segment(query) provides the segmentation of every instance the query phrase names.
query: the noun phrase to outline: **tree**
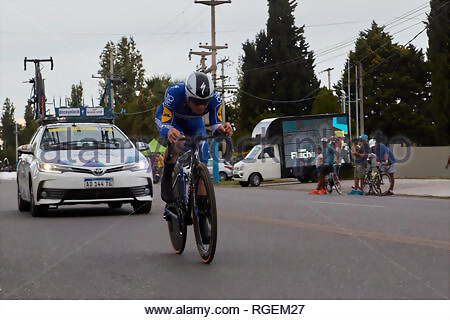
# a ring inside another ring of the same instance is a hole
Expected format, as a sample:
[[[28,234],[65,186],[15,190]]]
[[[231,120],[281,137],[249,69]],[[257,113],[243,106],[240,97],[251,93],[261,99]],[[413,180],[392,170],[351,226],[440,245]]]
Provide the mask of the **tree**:
[[[2,128],[1,135],[1,139],[3,142],[3,147],[5,150],[9,147],[15,147],[15,118],[14,114],[15,112],[15,108],[13,104],[7,97],[3,105],[1,121]]]
[[[319,92],[314,101],[311,114],[316,114],[337,113],[341,113],[341,107],[338,101],[336,96],[334,96],[332,92],[325,87],[323,87]]]
[[[1,127],[0,137],[3,142],[3,148],[0,155],[2,162],[4,158],[8,158],[10,164],[13,164],[15,160],[15,118],[14,114],[15,112],[15,108],[13,104],[8,97],[6,98],[2,108]]]
[[[427,24],[428,46],[427,56],[429,60],[431,71],[431,92],[432,96],[430,108],[434,126],[434,133],[436,144],[441,145],[450,145],[450,135],[449,119],[450,115],[449,108],[450,103],[449,78],[450,73],[448,60],[450,56],[449,47],[450,26],[449,15],[449,6],[447,0],[431,0],[430,5],[431,9]]]
[[[69,105],[72,107],[79,107],[83,106],[83,87],[81,81],[80,81],[78,85],[74,84],[72,85],[71,90],[71,100]]]
[[[37,130],[38,126],[34,118],[32,106],[31,104],[27,104],[25,108],[24,118],[25,120],[25,126],[22,131],[21,129],[20,138],[20,144],[25,144],[29,143],[30,140],[35,131]]]
[[[100,68],[99,73],[103,78],[110,77],[110,57],[113,56],[113,64],[114,72],[112,84],[114,91],[115,101],[118,111],[122,110],[122,105],[133,100],[137,96],[136,92],[142,90],[144,83],[144,77],[145,71],[141,54],[137,48],[133,37],[128,38],[122,37],[120,41],[115,45],[111,40],[106,44],[100,57]],[[102,96],[105,92],[106,85],[104,80],[100,81],[101,92]],[[101,99],[101,103],[104,104],[104,99]]]
[[[269,16],[266,27],[268,31],[260,31],[254,41],[247,40],[243,45],[244,54],[241,58],[240,87],[237,104],[240,109],[240,117],[239,130],[250,132],[262,116],[277,116],[310,114],[312,107],[312,99],[294,103],[282,103],[276,101],[288,101],[299,100],[319,90],[319,82],[314,73],[314,58],[304,37],[304,27],[296,27],[293,14],[298,2],[294,0],[268,0],[269,8]]]
[[[159,134],[155,124],[155,113],[157,108],[163,100],[167,87],[174,83],[168,76],[164,76],[160,77],[156,76],[152,78],[145,80],[145,84],[139,94],[129,101],[123,104],[123,108],[127,110],[127,113],[120,115],[116,121],[116,124],[128,135],[138,139],[151,140],[151,138],[158,138]]]
[[[359,37],[356,42],[355,51],[350,53],[344,69],[342,78],[334,88],[340,97],[347,88],[347,69],[349,62],[352,70],[359,62],[363,65],[364,107],[364,125],[366,134],[374,134],[379,130],[389,138],[399,135],[406,136],[415,143],[428,145],[433,143],[431,120],[427,115],[427,107],[430,96],[430,74],[428,65],[425,61],[422,50],[418,50],[412,45],[404,47],[392,42],[392,37],[373,21],[371,28],[360,33]],[[355,79],[352,71],[350,81],[353,87]],[[351,100],[355,101],[355,93],[352,86]],[[353,110],[352,117],[356,116]]]

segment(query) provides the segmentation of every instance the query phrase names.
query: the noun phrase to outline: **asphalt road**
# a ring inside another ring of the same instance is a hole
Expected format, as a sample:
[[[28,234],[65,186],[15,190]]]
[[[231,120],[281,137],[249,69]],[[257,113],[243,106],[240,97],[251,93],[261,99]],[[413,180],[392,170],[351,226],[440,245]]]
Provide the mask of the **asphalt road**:
[[[170,244],[166,225],[162,218],[163,204],[159,197],[159,185],[154,186],[156,194],[151,215],[131,215],[131,206],[125,206],[119,210],[110,210],[105,206],[66,206],[54,211],[47,218],[34,218],[17,210],[15,181],[1,180],[0,185],[0,299],[450,299],[450,200],[397,197],[376,197],[325,195],[309,195],[303,191],[281,190],[276,187],[244,188],[218,187],[216,191],[219,214],[218,245],[214,262],[210,265],[202,265],[195,248],[192,228],[189,229],[187,247],[182,256],[174,254]]]

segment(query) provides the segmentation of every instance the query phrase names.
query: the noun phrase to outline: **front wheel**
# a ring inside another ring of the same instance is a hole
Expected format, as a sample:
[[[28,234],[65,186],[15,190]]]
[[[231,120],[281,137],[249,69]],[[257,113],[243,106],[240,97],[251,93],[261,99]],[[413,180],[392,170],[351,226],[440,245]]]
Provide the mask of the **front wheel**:
[[[391,177],[388,173],[382,172],[377,176],[376,185],[380,196],[384,196],[389,192],[391,185],[392,181]]]
[[[256,187],[258,187],[261,183],[262,179],[261,176],[257,173],[253,173],[249,178],[249,182],[251,186]]]
[[[192,201],[193,223],[197,249],[203,263],[208,264],[212,262],[215,253],[217,238],[217,213],[214,189],[207,168],[201,163],[196,166],[193,176],[194,182],[194,201]],[[199,191],[206,191],[206,194],[199,194]]]
[[[19,211],[23,212],[24,211],[29,211],[30,209],[30,203],[23,200],[21,195],[19,185],[17,188],[18,206]]]
[[[48,205],[38,205],[36,204],[34,199],[33,188],[30,181],[30,210],[33,217],[43,217],[47,215],[48,209]]]
[[[150,201],[136,201],[132,203],[132,206],[134,210],[134,213],[141,214],[143,214],[150,213],[152,205],[152,202]]]

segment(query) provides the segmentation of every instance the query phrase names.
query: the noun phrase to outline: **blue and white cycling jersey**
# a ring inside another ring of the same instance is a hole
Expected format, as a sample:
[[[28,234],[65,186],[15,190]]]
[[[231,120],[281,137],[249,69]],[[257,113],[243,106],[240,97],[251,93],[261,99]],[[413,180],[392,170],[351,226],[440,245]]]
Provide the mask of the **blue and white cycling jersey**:
[[[212,128],[212,132],[214,135],[218,127],[222,124],[223,118],[223,109],[222,101],[218,93],[214,91],[213,96],[207,107],[201,115],[195,114],[188,105],[185,92],[185,83],[177,83],[167,88],[165,95],[164,100],[158,108],[155,115],[155,121],[161,138],[168,140],[168,132],[171,128],[175,128],[182,134],[186,136],[194,136],[201,135],[206,136],[206,131],[202,117],[209,112],[209,121]],[[209,155],[209,144],[206,142],[201,144],[200,149],[200,161],[207,162]]]

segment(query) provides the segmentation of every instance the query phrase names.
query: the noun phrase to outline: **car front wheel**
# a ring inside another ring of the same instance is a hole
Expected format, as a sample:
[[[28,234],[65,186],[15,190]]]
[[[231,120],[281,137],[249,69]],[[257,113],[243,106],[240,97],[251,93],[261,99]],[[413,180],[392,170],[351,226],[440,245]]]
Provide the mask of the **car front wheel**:
[[[132,203],[132,206],[134,210],[134,213],[139,214],[150,213],[152,205],[152,202],[150,201],[136,201]]]
[[[30,184],[30,210],[33,217],[45,217],[48,211],[48,206],[46,205],[38,205],[35,203],[32,185],[31,186],[31,181]]]
[[[29,211],[30,209],[30,203],[24,200],[23,200],[21,195],[19,186],[17,186],[17,190],[18,206],[19,211],[23,212],[25,211]]]

